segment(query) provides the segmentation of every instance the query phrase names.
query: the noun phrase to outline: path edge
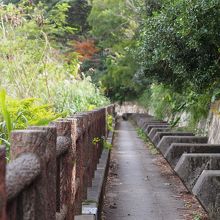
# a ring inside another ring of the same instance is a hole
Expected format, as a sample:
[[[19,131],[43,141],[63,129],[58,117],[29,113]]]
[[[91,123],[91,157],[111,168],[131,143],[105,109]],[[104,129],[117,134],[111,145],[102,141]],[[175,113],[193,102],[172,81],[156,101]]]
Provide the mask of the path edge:
[[[109,170],[110,158],[111,153],[111,149],[103,149],[102,154],[100,158],[99,163],[97,166],[97,170],[95,171],[95,175],[92,181],[92,187],[88,187],[88,193],[87,200],[82,203],[82,215],[76,216],[75,215],[75,220],[97,220],[101,219],[102,210],[103,206],[103,200],[105,193],[106,184]],[[106,142],[110,144],[111,144],[112,148],[114,146],[115,130],[117,126],[117,117],[115,117],[113,124],[113,130],[109,132],[107,139],[106,137]]]

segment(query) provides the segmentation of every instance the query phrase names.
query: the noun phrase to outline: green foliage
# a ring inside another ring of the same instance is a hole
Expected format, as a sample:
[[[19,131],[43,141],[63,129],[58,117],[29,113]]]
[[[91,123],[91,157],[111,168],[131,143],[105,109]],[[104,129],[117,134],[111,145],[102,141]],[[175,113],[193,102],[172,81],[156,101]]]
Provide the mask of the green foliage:
[[[91,74],[92,78],[99,82],[101,80],[101,86],[105,92],[105,94],[113,100],[120,101],[129,100],[135,98],[139,93],[140,89],[134,82],[133,77],[137,67],[137,63],[133,56],[133,50],[136,46],[136,33],[138,26],[138,20],[140,17],[141,0],[137,1],[121,1],[107,0],[103,1],[99,0],[94,0],[92,3],[92,9],[88,19],[90,25],[92,29],[91,32],[98,41],[98,45],[103,49],[103,54],[102,58],[104,61],[104,68],[95,68]]]
[[[206,119],[207,115],[210,108],[210,104],[212,95],[209,91],[204,92],[203,94],[199,94],[194,92],[190,90],[185,91],[184,93],[180,94],[176,92],[170,87],[166,86],[162,84],[158,85],[157,84],[153,84],[150,89],[147,90],[142,96],[139,101],[139,104],[153,111],[155,115],[158,119],[162,119],[166,118],[174,128],[177,125],[180,119],[180,114],[186,112],[184,113],[189,113],[189,117],[188,122],[189,120],[188,127],[195,128],[197,124],[201,119]]]
[[[19,99],[13,99],[9,97],[6,98],[8,99],[4,102],[6,103],[1,103],[1,109],[8,109],[7,110],[6,118],[3,110],[2,110],[1,119],[6,122],[6,126],[7,132],[9,135],[12,129],[23,129],[31,125],[46,125],[50,122],[60,117],[62,117],[66,115],[64,114],[58,114],[53,112],[52,110],[52,106],[48,105],[43,105],[39,104],[38,100],[34,98],[30,98],[18,100]]]
[[[51,96],[53,85],[60,81],[64,80],[69,72],[64,63],[62,56],[59,51],[54,49],[50,43],[48,36],[45,31],[48,27],[51,32],[51,26],[46,24],[41,26],[41,22],[43,22],[42,11],[38,8],[26,10],[31,10],[32,16],[31,18],[23,11],[21,6],[19,7],[10,4],[6,6],[0,6],[0,15],[1,19],[0,28],[0,51],[1,86],[5,88],[9,91],[11,96],[22,98],[31,97],[38,95],[38,97],[46,101],[44,102],[49,102]]]
[[[95,146],[96,145],[99,143],[100,143],[101,139],[97,137],[95,137],[92,142]]]
[[[195,213],[193,217],[193,220],[202,220],[202,215],[199,213]]]
[[[69,26],[67,19],[70,8],[68,3],[50,1],[47,6],[40,2],[34,1],[34,5],[31,1],[24,0],[15,5],[10,3],[6,5],[0,4],[0,75],[1,79],[0,83],[0,87],[6,89],[0,91],[0,144],[5,143],[8,147],[7,149],[9,153],[10,142],[10,132],[14,129],[24,129],[31,125],[46,125],[50,122],[60,117],[80,111],[92,110],[109,102],[95,86],[87,79],[79,76],[79,69],[80,65],[77,53],[71,52],[66,42],[68,34],[73,33],[73,28]],[[6,91],[10,95],[6,96]],[[68,51],[68,58],[66,55]]]
[[[94,0],[92,3],[92,9],[90,14],[88,18],[89,23],[92,28],[92,34],[100,40],[102,45],[106,47],[112,47],[113,44],[118,43],[122,40],[126,30],[128,23],[127,25],[127,20],[124,15],[122,10],[121,10],[125,5],[124,1],[120,0],[119,1],[109,0],[105,1],[101,0]]]
[[[108,57],[106,61],[107,68],[105,74],[101,77],[103,87],[105,88],[105,92],[109,98],[110,96],[112,100],[117,101],[123,101],[132,99],[136,97],[138,93],[139,89],[136,85],[135,81],[133,80],[133,76],[136,70],[136,64],[135,62],[129,54],[130,50],[124,54],[118,54],[114,57]]]
[[[5,135],[0,134],[1,140],[3,141],[9,138],[10,134],[12,130],[12,124],[9,112],[8,113],[8,109],[6,103],[6,92],[3,88],[1,91],[0,89],[0,108],[3,122],[1,122],[1,127],[5,126],[5,129],[3,130],[6,130]]]
[[[147,142],[148,139],[143,129],[139,128],[136,129],[139,139],[140,138],[145,142]]]
[[[171,120],[173,120],[176,114],[184,110],[185,110],[185,101],[184,96],[174,92],[172,89],[167,86],[165,86],[162,84],[158,85],[156,84],[152,84],[151,88],[146,92],[143,95],[140,99],[140,104],[149,109],[153,110],[155,115],[158,119],[162,119],[167,118]]]
[[[152,90],[148,89],[147,90],[146,89],[140,97],[139,96],[138,103],[139,105],[144,107],[145,109],[149,109],[151,105],[151,91]]]
[[[219,86],[220,80],[219,73],[220,69],[219,60],[220,43],[219,32],[220,4],[218,0],[203,1],[197,0],[193,1],[189,0],[185,1],[181,0],[173,1],[152,0],[138,1],[119,1],[105,0],[107,1],[94,0],[89,18],[89,22],[92,28],[92,33],[98,40],[101,47],[108,48],[105,58],[105,68],[100,71],[95,69],[92,74],[96,75],[101,81],[101,85],[108,96],[113,100],[121,101],[140,98],[141,104],[153,110],[158,118],[168,118],[173,127],[177,125],[180,119],[180,114],[184,112],[190,115],[190,122],[194,127],[201,119],[206,118],[211,100],[216,100],[219,96]]]
[[[103,139],[103,145],[104,149],[106,149],[111,150],[113,146],[112,144],[107,141]]]
[[[218,71],[219,73],[219,50],[220,40],[218,36],[220,31],[219,26],[220,5],[219,1],[202,1],[198,0],[194,1],[186,0],[188,1],[177,0],[179,1],[164,1],[159,9],[155,10],[143,20],[144,24],[140,36],[139,56],[141,65],[144,69],[145,76],[155,80],[160,83],[171,85],[177,91],[181,91],[189,87],[200,93],[205,89],[209,88],[219,80]]]
[[[58,114],[54,113],[51,106],[47,105],[42,105],[38,103],[36,99],[33,98],[17,100],[19,99],[13,99],[7,96],[5,90],[2,89],[0,93],[0,144],[5,144],[7,147],[7,158],[10,159],[9,153],[10,145],[9,140],[10,142],[10,134],[12,130],[17,129],[24,129],[32,125],[37,125],[39,126],[46,125],[50,122],[60,117],[64,117],[64,114]]]
[[[104,149],[106,149],[111,150],[112,148],[112,144],[108,142],[105,138],[106,137],[100,137],[102,138],[96,137],[95,137],[92,142],[94,146],[95,145],[100,144],[101,143]]]
[[[73,113],[101,106],[108,102],[94,86],[87,80],[77,80],[73,78],[79,78],[78,74],[79,68],[79,62],[75,53],[71,53],[68,58],[70,59],[69,63],[65,62],[64,57],[60,50],[56,49],[54,45],[58,41],[57,35],[61,36],[62,34],[66,33],[66,16],[68,5],[65,3],[61,4],[56,4],[53,9],[46,13],[41,4],[37,6],[27,5],[25,6],[21,5],[17,6],[10,4],[6,6],[0,6],[0,14],[2,19],[0,33],[0,58],[1,80],[0,85],[10,91],[10,95],[16,98],[24,98],[33,97],[40,98],[43,102],[53,105],[55,111]]]
[[[195,127],[200,120],[203,119],[207,118],[210,107],[212,95],[213,94],[208,91],[201,94],[191,92],[188,96],[186,101],[187,105],[186,104],[187,112],[189,112],[190,113],[189,126],[194,127]]]
[[[73,114],[77,112],[82,111],[91,110],[99,106],[104,106],[109,103],[108,99],[104,97],[96,87],[92,84],[88,78],[83,80],[79,80],[65,81],[62,83],[57,84],[57,88],[56,86],[54,90],[55,91],[54,96],[55,97],[54,102],[54,106],[56,110],[56,111],[61,112],[65,111],[69,114]]]
[[[68,20],[67,18],[68,24],[77,29],[77,33],[84,34],[88,31],[89,31],[89,27],[90,29],[87,19],[91,10],[91,4],[90,6],[87,0],[71,0],[73,1],[68,1],[68,2],[70,6],[68,13]]]
[[[54,8],[57,4],[61,4],[64,2],[68,3],[68,10],[66,14],[67,18],[66,20],[69,27],[70,27],[74,28],[76,33],[79,34],[85,34],[89,29],[89,25],[87,21],[87,18],[91,9],[91,7],[88,2],[87,0],[70,0],[62,1],[64,0],[48,1],[44,0],[44,2],[47,6],[48,5],[49,10],[53,10]],[[57,17],[58,19],[60,18],[58,17]]]
[[[44,105],[37,103],[38,100],[34,98],[30,98],[18,100],[13,100],[15,99],[8,98],[8,104],[7,102],[9,113],[10,111],[10,116],[12,120],[14,129],[23,129],[27,127],[27,126],[36,125],[41,126],[46,125],[50,122],[60,117],[62,117],[66,115],[64,114],[58,114],[53,112],[52,107],[52,106],[46,104]]]
[[[112,115],[107,115],[107,120],[106,118],[107,122],[107,127],[109,131],[113,132],[113,119]]]

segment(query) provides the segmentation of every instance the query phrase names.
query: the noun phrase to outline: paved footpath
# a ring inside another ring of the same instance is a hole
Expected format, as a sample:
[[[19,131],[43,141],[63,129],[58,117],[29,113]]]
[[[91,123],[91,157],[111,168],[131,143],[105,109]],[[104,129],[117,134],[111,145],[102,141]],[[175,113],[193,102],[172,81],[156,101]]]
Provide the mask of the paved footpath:
[[[186,209],[182,200],[178,199],[178,197],[175,193],[172,185],[161,173],[160,169],[154,162],[155,156],[150,153],[143,142],[137,135],[135,129],[129,121],[121,121],[116,131],[116,135],[114,147],[112,151],[112,164],[114,172],[113,177],[108,181],[106,193],[106,198],[104,210],[104,215],[103,219],[112,220],[183,220],[182,211],[181,210]]]

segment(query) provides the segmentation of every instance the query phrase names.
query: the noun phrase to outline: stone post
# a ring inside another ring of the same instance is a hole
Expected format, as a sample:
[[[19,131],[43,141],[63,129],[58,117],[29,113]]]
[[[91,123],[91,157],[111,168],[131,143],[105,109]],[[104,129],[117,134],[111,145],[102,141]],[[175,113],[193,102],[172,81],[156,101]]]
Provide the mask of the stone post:
[[[71,121],[69,121],[65,119],[61,120],[59,120],[53,123],[57,129],[57,151],[56,149],[57,155],[56,154],[57,164],[57,187],[56,185],[57,191],[57,212],[61,214],[61,213],[65,213],[65,209],[66,210],[66,214],[65,219],[70,220],[72,220],[74,215],[75,196],[74,194],[75,174],[74,170],[75,156],[75,149],[73,145],[72,144],[72,139],[71,135],[72,125]]]
[[[6,194],[5,180],[6,170],[6,151],[4,147],[2,146],[0,146],[0,219],[2,220],[6,220],[6,199],[7,201]]]
[[[75,215],[80,215],[82,211],[82,194],[83,190],[82,188],[83,184],[82,159],[82,136],[81,138],[82,130],[82,122],[81,118],[70,117],[70,118],[66,119],[72,123],[71,129],[72,145],[72,150],[73,148],[75,153],[74,166],[74,173],[75,177],[74,184],[74,190],[75,198],[74,196],[75,204]]]
[[[55,219],[56,207],[56,144],[57,138],[56,127],[52,126],[33,126],[28,129],[35,130],[41,130],[46,132],[46,138],[45,143],[46,151],[46,160],[45,168],[47,179],[46,177],[47,184],[46,182],[47,190],[47,195],[48,201],[47,199],[48,213],[48,218],[51,219]]]
[[[44,204],[48,200],[47,189],[47,185],[46,164],[47,158],[46,149],[48,137],[46,136],[48,135],[46,131],[38,130],[19,130],[17,131],[13,131],[11,135],[11,159],[13,160],[20,156],[19,155],[27,153],[33,153],[37,155],[40,162],[41,172],[37,179],[28,187],[19,194],[16,202],[15,200],[10,208],[14,207],[13,212],[10,213],[10,219],[14,219],[15,215],[17,219],[30,220],[34,220],[38,219],[45,220],[49,220],[49,213],[48,206]],[[24,182],[22,179],[20,181]]]

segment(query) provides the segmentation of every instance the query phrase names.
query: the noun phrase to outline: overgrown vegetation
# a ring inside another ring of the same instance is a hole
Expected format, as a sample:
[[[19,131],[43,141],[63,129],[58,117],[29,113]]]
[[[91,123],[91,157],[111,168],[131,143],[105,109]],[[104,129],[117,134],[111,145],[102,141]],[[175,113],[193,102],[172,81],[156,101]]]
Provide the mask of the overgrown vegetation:
[[[108,99],[104,97],[101,90],[92,83],[90,77],[86,77],[81,71],[81,59],[82,55],[73,44],[73,38],[80,40],[89,28],[86,19],[91,8],[85,0],[82,5],[78,5],[83,1],[62,2],[64,1],[41,1],[43,2],[23,0],[24,1],[10,1],[0,2],[0,86],[1,90],[0,95],[0,144],[4,144],[9,145],[10,132],[14,129],[23,129],[30,125],[44,125],[57,118],[61,117],[81,111],[90,110],[109,103]],[[77,20],[72,21],[72,13],[81,7],[85,7],[84,15]]]
[[[155,115],[159,118],[168,118],[172,124],[177,124],[181,113],[185,113],[189,118],[189,125],[195,127],[200,120],[206,117],[210,107],[210,103],[219,98],[219,75],[220,65],[219,61],[220,51],[219,25],[220,13],[220,2],[216,0],[200,1],[183,0],[169,1],[160,0],[116,1],[106,1],[94,0],[92,3],[92,9],[88,21],[92,28],[91,32],[96,39],[101,50],[102,66],[87,72],[95,78],[97,82],[101,81],[102,88],[110,98],[121,102],[127,100],[137,100],[146,107],[154,111]]]
[[[114,131],[113,124],[113,116],[111,115],[107,115],[106,121],[108,130],[112,132]]]

